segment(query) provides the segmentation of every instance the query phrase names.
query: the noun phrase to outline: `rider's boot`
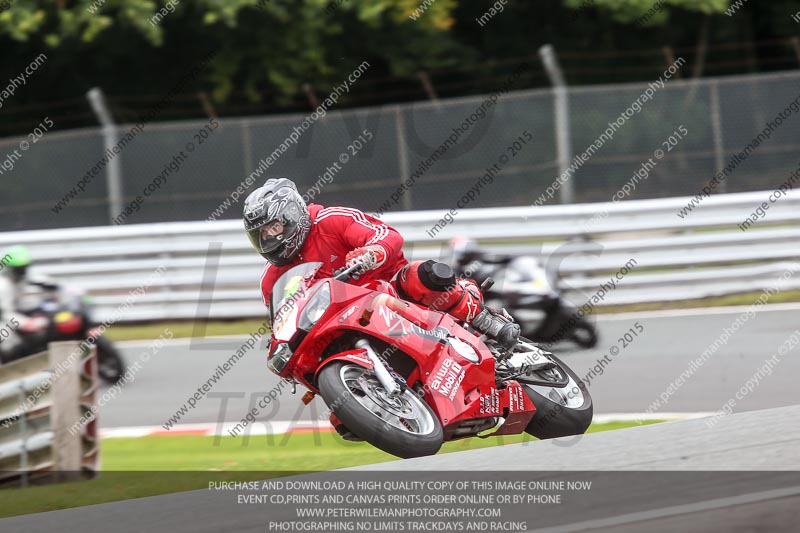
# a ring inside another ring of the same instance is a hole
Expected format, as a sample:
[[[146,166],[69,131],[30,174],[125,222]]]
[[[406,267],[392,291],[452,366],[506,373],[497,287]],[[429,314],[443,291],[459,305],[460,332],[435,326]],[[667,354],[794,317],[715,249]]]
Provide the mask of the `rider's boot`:
[[[520,335],[520,327],[511,318],[484,305],[481,290],[473,280],[455,277],[453,269],[449,265],[432,261],[416,261],[401,269],[395,280],[395,285],[401,298],[417,302],[430,308],[446,312],[457,319],[467,323],[480,332],[494,339],[503,347],[510,350],[516,345]]]
[[[512,350],[516,345],[519,339],[521,332],[520,326],[516,323],[508,315],[499,313],[488,307],[484,307],[482,311],[471,322],[472,327],[477,330],[496,340],[502,346],[508,350]]]

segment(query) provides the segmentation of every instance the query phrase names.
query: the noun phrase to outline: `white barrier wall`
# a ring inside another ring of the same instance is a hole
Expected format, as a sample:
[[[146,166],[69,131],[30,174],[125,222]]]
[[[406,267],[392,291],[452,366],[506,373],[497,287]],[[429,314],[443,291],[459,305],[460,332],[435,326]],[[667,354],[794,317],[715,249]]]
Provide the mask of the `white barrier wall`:
[[[91,476],[97,470],[99,455],[96,418],[84,426],[76,425],[84,412],[88,412],[95,403],[95,396],[98,386],[96,349],[81,350],[79,342],[70,341],[50,344],[48,351],[22,359],[0,367],[0,486],[25,486],[55,481],[71,481]]]
[[[710,196],[682,219],[676,214],[690,202],[690,197],[559,206],[465,209],[437,231],[430,231],[445,215],[439,211],[389,213],[382,218],[405,236],[408,258],[448,260],[447,241],[454,236],[469,236],[496,253],[545,255],[549,266],[560,269],[573,300],[580,305],[632,258],[637,263],[598,306],[691,299],[761,290],[795,265],[800,257],[800,196],[793,191],[771,204],[765,217],[745,232],[737,227],[763,202],[767,202],[771,191]],[[0,248],[15,244],[29,245],[37,262],[35,270],[90,291],[97,306],[97,320],[106,322],[171,319],[261,317],[265,312],[258,287],[264,261],[249,245],[239,220],[59,229],[0,234]],[[789,276],[782,285],[783,289],[800,288],[800,276]]]

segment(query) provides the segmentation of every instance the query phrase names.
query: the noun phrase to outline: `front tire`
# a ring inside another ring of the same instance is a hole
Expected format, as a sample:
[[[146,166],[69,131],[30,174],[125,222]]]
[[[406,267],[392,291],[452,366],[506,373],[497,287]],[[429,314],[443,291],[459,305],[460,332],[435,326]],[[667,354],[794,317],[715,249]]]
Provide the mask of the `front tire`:
[[[98,368],[98,374],[101,379],[109,384],[115,384],[121,379],[125,371],[125,365],[120,353],[110,340],[103,336],[99,336],[96,341]]]
[[[591,424],[593,416],[593,403],[589,392],[585,385],[570,368],[554,355],[547,355],[569,378],[569,383],[565,388],[550,387],[528,384],[521,380],[525,390],[537,409],[535,415],[524,431],[542,440],[567,436],[583,434]]]
[[[368,370],[358,365],[337,361],[327,365],[319,373],[318,386],[325,403],[351,432],[383,451],[402,458],[408,458],[432,455],[438,452],[443,442],[443,430],[440,422],[429,406],[411,389],[404,390],[401,395],[394,399],[388,397],[376,377]]]

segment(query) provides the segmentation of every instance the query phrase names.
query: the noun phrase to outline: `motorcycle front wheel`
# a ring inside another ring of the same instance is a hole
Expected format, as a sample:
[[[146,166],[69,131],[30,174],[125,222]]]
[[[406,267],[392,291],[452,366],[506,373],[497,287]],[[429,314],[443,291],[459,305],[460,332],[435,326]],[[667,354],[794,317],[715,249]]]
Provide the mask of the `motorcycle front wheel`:
[[[125,365],[120,353],[110,340],[101,335],[96,341],[98,365],[98,375],[104,381],[110,384],[115,384],[121,379],[125,371]]]
[[[327,365],[319,373],[318,386],[324,401],[332,411],[352,433],[387,453],[403,458],[408,458],[432,455],[438,452],[443,442],[443,429],[438,419],[424,400],[411,389],[406,389],[396,397],[390,397],[372,372],[358,365],[337,361]]]

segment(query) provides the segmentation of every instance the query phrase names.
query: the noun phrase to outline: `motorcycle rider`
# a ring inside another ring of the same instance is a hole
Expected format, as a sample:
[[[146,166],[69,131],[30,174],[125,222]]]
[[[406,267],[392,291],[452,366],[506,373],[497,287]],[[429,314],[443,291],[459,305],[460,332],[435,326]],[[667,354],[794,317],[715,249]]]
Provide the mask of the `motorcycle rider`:
[[[19,281],[24,278],[31,261],[29,252],[25,247],[16,246],[6,250],[0,263],[1,274],[0,281],[0,363],[8,362],[17,358],[18,353],[22,348],[22,341],[17,331],[21,324],[27,317],[18,312],[19,289],[20,289]]]
[[[391,281],[401,298],[447,313],[510,349],[516,344],[520,334],[520,327],[506,316],[484,305],[482,294],[474,281],[455,277],[451,266],[431,260],[408,262],[402,253],[403,238],[394,228],[360,210],[343,207],[324,207],[317,204],[306,205],[295,184],[289,178],[271,178],[245,198],[243,214],[245,229],[252,245],[267,261],[261,280],[261,287],[265,305],[269,306],[271,291],[278,278],[291,267],[306,262],[323,262],[319,275],[330,278],[335,270],[361,263],[367,270],[358,278],[362,281],[377,279]]]
[[[29,268],[32,264],[32,258],[28,249],[23,246],[13,246],[4,252],[0,261],[0,269],[2,273],[0,277],[0,329],[0,359],[6,362],[16,359],[24,352],[24,345],[17,329],[28,318],[25,311],[37,306],[30,301],[35,297],[38,301],[58,289],[58,285],[49,279],[41,276],[34,277],[30,275]]]

